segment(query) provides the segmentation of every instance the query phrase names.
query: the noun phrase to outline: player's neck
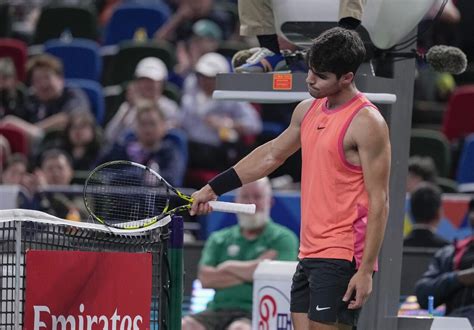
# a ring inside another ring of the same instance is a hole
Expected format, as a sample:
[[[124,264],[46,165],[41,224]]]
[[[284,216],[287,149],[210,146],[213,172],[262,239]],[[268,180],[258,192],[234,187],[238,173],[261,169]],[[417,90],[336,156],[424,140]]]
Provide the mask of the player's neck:
[[[326,106],[328,110],[331,110],[336,109],[345,104],[354,98],[359,92],[356,87],[355,84],[352,84],[347,87],[348,88],[342,89],[337,93],[328,96]]]

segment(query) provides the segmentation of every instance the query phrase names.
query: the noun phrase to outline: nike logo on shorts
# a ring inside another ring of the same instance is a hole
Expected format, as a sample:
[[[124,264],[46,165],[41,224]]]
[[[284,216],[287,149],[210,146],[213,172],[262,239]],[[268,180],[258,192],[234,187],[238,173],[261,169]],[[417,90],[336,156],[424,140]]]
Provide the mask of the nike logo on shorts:
[[[316,306],[316,311],[321,311],[330,309],[332,307],[319,307],[319,305]]]

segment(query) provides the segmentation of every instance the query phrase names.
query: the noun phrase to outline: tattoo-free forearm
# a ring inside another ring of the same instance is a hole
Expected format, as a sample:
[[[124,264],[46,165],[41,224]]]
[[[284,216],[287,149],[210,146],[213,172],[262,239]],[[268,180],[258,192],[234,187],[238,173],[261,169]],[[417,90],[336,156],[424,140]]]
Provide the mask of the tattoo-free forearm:
[[[368,216],[364,251],[361,264],[359,270],[371,273],[374,271],[373,267],[376,261],[383,241],[387,219],[389,204],[388,199],[388,195],[382,192],[382,194],[370,199],[369,212]]]

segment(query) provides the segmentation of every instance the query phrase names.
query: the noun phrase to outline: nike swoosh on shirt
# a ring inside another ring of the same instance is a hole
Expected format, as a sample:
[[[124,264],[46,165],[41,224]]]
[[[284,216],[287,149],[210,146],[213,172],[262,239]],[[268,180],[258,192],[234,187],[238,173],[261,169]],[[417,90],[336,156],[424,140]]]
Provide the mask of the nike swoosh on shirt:
[[[318,126],[317,129],[320,130],[325,128],[325,126],[322,127]]]
[[[319,305],[316,306],[316,311],[321,311],[330,309],[332,307],[319,307]]]

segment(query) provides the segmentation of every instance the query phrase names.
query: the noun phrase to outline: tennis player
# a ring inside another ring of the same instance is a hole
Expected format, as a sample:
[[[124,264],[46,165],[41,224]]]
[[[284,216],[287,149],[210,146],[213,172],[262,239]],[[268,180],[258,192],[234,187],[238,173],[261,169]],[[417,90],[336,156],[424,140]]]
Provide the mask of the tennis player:
[[[301,228],[298,266],[293,278],[291,297],[291,310],[294,329],[350,329],[356,324],[360,310],[372,290],[372,276],[377,267],[377,257],[382,243],[387,220],[389,199],[388,190],[391,151],[387,124],[377,109],[355,86],[354,76],[365,56],[365,47],[357,32],[337,27],[326,31],[315,39],[308,53],[308,75],[306,80],[309,92],[313,98],[301,102],[295,109],[289,126],[281,135],[257,148],[235,165],[211,180],[208,184],[192,195],[194,200],[190,214],[204,214],[211,211],[208,201],[214,200],[220,195],[271,173],[298,149],[302,148],[301,208]]]

